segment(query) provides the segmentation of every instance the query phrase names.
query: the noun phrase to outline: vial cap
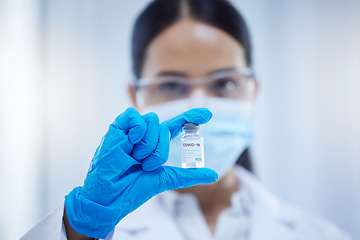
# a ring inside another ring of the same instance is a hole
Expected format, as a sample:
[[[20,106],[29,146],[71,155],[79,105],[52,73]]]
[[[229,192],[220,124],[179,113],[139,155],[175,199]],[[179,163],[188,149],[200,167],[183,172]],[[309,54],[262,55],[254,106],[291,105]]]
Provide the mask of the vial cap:
[[[187,122],[189,123],[185,123],[181,126],[184,127],[195,127],[199,126],[199,124],[193,123]]]
[[[186,123],[182,125],[182,126],[183,131],[193,131],[198,130],[200,129],[200,125],[195,123]]]

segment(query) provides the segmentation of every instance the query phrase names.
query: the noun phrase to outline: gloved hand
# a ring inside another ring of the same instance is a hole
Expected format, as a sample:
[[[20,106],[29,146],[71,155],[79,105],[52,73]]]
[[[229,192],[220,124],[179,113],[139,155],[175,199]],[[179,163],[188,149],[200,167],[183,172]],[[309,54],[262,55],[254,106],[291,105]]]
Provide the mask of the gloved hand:
[[[193,169],[185,169],[167,166],[161,166],[167,161],[169,150],[169,141],[178,135],[184,123],[189,122],[202,124],[210,120],[212,113],[204,108],[193,109],[160,124],[158,117],[155,113],[149,113],[142,116],[133,108],[129,108],[118,116],[110,126],[100,145],[97,149],[91,163],[83,186],[75,188],[65,197],[65,204],[68,220],[73,229],[79,233],[94,238],[105,238],[110,231],[118,224],[120,220],[140,206],[156,194],[169,190],[188,187],[202,183],[210,183],[217,180],[217,173],[210,169],[205,168]]]

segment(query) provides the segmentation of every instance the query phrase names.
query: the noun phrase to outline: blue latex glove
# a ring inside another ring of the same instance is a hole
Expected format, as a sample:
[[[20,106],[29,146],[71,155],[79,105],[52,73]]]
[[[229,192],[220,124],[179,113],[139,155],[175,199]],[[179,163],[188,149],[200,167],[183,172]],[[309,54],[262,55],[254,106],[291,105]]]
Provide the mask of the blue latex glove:
[[[128,108],[125,112],[118,116],[105,135],[92,160],[83,186],[75,188],[65,197],[65,205],[68,219],[71,226],[78,232],[89,237],[98,238],[105,238],[112,229],[118,224],[120,220],[140,206],[156,194],[169,190],[188,187],[202,183],[210,183],[217,180],[217,173],[207,168],[191,169],[185,169],[174,167],[162,166],[167,160],[169,152],[169,141],[180,133],[183,124],[187,122],[202,124],[210,120],[212,115],[210,111],[204,108],[193,109],[160,124],[158,117],[154,112],[142,116],[133,108]]]

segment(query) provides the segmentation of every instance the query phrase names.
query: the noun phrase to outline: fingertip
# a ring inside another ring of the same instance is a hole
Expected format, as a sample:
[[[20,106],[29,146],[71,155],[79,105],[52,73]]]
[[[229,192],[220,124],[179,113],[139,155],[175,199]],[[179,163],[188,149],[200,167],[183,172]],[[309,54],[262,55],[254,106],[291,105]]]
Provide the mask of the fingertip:
[[[159,123],[159,118],[157,114],[153,112],[150,112],[144,115],[145,116],[146,116],[153,121],[155,121]]]
[[[201,171],[204,176],[204,179],[208,179],[209,181],[208,183],[216,182],[218,180],[218,176],[217,172],[214,171],[214,170],[207,168],[197,168],[193,170],[200,171]]]
[[[199,124],[203,124],[207,122],[211,119],[212,115],[211,111],[207,108],[195,108],[193,109],[192,109],[187,112],[186,113],[186,121],[195,123]]]
[[[136,111],[137,113],[137,110],[133,107],[129,107],[124,111],[127,112],[131,112]]]
[[[211,173],[209,174],[212,178],[214,181],[215,183],[218,179],[218,175],[217,172],[214,171],[214,170],[208,169],[211,170]]]
[[[201,108],[201,109],[203,112],[203,117],[206,122],[208,122],[212,117],[212,112],[207,108]]]
[[[173,118],[169,119],[165,121],[161,124],[167,126],[170,132],[171,139],[175,138],[181,131],[182,129],[182,125],[185,123],[189,122],[199,124],[203,124],[207,122],[211,119],[212,115],[211,111],[209,109],[205,108],[195,108],[190,110],[189,110]]]
[[[124,115],[127,116],[131,117],[135,115],[140,115],[140,113],[133,107],[129,107],[124,111]]]

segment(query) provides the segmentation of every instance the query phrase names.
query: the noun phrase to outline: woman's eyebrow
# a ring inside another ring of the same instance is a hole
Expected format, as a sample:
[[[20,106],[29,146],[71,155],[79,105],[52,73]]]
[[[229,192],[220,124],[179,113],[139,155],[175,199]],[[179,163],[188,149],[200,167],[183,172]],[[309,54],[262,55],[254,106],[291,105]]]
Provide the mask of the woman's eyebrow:
[[[234,68],[232,67],[228,68],[220,69],[213,71],[212,71],[206,75],[208,76],[220,73],[234,72],[238,71]]]
[[[189,76],[185,73],[176,71],[162,71],[158,73],[157,76],[157,77],[168,76],[186,77],[187,77]]]
[[[187,74],[183,72],[175,71],[171,71],[171,70],[169,71],[163,71],[159,72],[156,76],[158,77],[169,76],[184,77],[188,77],[188,74]],[[220,69],[213,71],[212,71],[206,75],[208,76],[220,73],[232,72],[236,71],[236,69],[232,67],[228,68]]]

